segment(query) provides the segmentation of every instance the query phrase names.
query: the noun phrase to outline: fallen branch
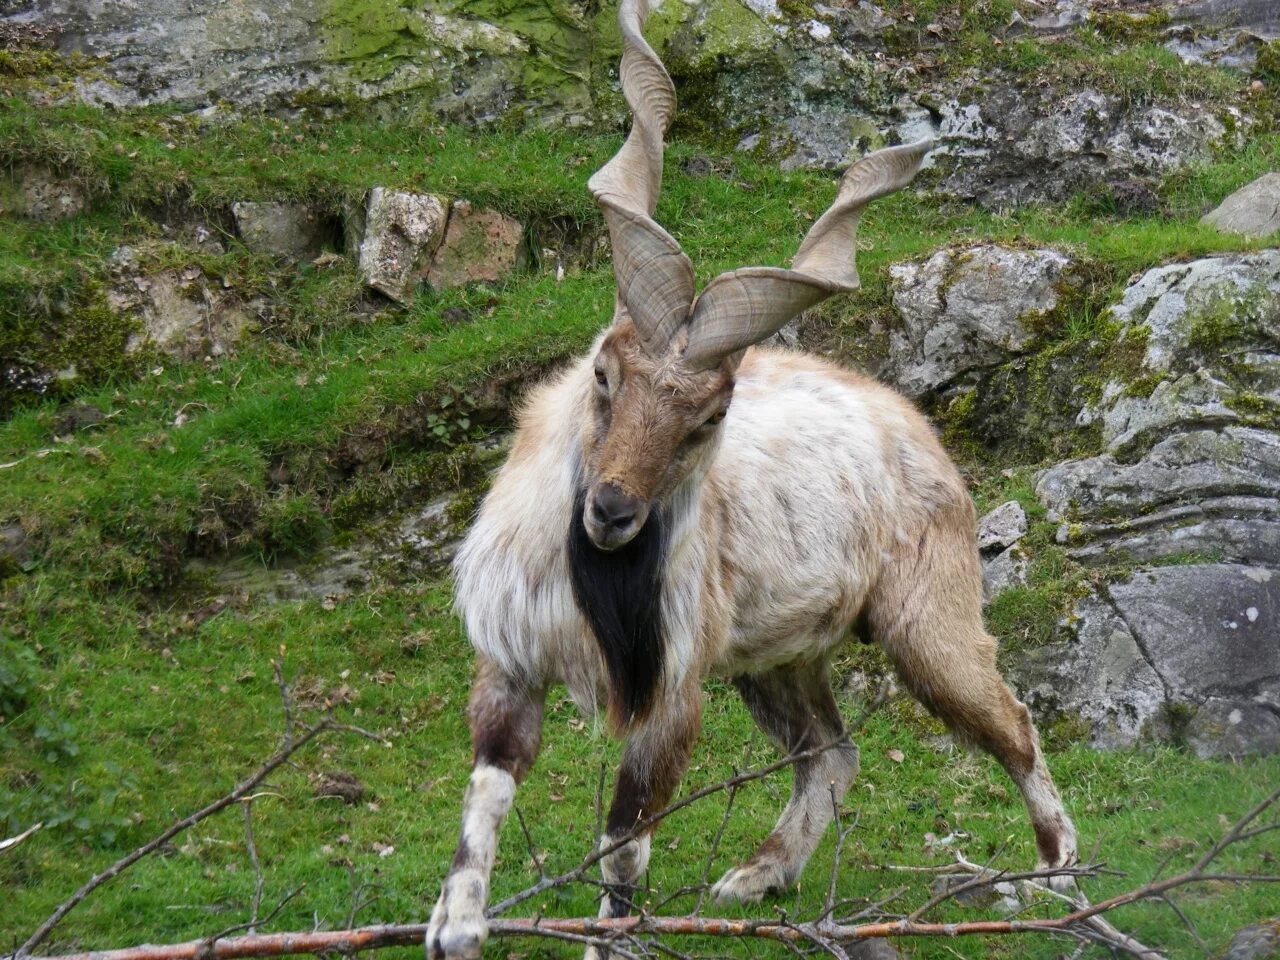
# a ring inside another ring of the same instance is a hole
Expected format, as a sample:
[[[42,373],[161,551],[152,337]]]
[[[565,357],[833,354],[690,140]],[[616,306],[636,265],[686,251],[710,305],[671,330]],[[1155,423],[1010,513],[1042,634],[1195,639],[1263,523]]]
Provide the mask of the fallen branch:
[[[1210,865],[1230,846],[1261,831],[1244,829],[1280,799],[1277,789],[1242,818],[1189,870],[1176,876],[1152,882],[1091,905],[1084,904],[1058,918],[979,920],[952,923],[929,922],[907,918],[846,925],[826,919],[803,924],[776,920],[710,918],[701,916],[549,919],[490,919],[488,928],[492,937],[550,937],[575,941],[608,941],[612,952],[619,952],[616,939],[630,939],[642,953],[647,951],[639,937],[714,937],[773,941],[793,945],[812,942],[828,949],[866,940],[911,937],[954,937],[980,935],[1060,934],[1095,940],[1143,957],[1160,956],[1120,933],[1118,941],[1091,921],[1122,906],[1145,900],[1162,900],[1169,891],[1191,884],[1213,882],[1280,882],[1280,876],[1208,872]],[[373,926],[350,930],[277,933],[69,954],[31,960],[227,960],[231,958],[274,957],[335,951],[341,953],[421,944],[427,924]],[[995,882],[1045,878],[1056,874],[1079,876],[1092,874],[1094,868],[1076,867],[1025,874],[1003,874],[962,861],[961,868],[983,872],[967,889]]]

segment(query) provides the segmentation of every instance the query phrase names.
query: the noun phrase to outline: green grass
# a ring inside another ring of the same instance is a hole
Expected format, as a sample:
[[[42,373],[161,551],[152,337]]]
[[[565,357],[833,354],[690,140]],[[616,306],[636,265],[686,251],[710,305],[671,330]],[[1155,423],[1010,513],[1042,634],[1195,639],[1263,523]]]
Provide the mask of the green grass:
[[[306,884],[272,926],[283,929],[345,923],[352,875],[379,895],[358,918],[365,923],[425,918],[451,852],[469,759],[464,714],[470,655],[441,586],[382,588],[337,604],[233,605],[197,627],[176,611],[139,616],[125,606],[87,604],[68,584],[46,579],[43,597],[27,596],[3,611],[8,628],[39,653],[39,691],[3,731],[0,802],[13,825],[44,816],[52,825],[0,861],[8,902],[0,922],[0,943],[22,936],[89,874],[227,788],[273,750],[283,722],[270,664],[283,648],[286,671],[314,697],[343,689],[340,715],[392,739],[388,748],[354,738],[332,738],[271,779],[253,810],[268,904]],[[844,810],[861,818],[845,856],[839,891],[848,897],[874,897],[907,883],[904,905],[927,898],[918,878],[869,869],[877,863],[945,863],[947,853],[925,851],[925,835],[965,831],[967,855],[1025,869],[1035,860],[1030,830],[1014,788],[989,758],[936,751],[920,738],[938,728],[912,710],[895,707],[872,716],[858,732],[864,767]],[[1280,777],[1280,759],[1203,763],[1169,750],[1104,755],[1074,746],[1049,757],[1087,848],[1127,875],[1089,883],[1089,895],[1103,897],[1146,877],[1169,855],[1173,871]],[[97,894],[73,915],[50,945],[61,949],[200,937],[246,919],[253,884],[239,814],[234,810],[204,823]],[[551,870],[572,867],[591,844],[595,787],[601,762],[616,763],[618,749],[553,690],[543,753],[517,801]],[[728,686],[712,682],[707,693],[705,732],[684,785],[688,791],[774,757]],[[718,796],[674,817],[660,831],[649,879],[656,894],[698,881],[725,799]],[[1265,889],[1211,887],[1177,897],[1211,945],[1221,944],[1233,929],[1274,909]],[[787,777],[782,775],[745,789],[737,801],[712,878],[748,853],[767,831],[786,797]],[[1037,940],[908,944],[909,956],[1054,957],[1062,946]],[[1180,958],[1198,954],[1167,908],[1126,908],[1116,922]],[[517,891],[536,879],[515,820],[504,833],[494,884],[495,899]],[[833,850],[829,836],[796,891],[778,902],[794,918],[819,908]],[[355,806],[312,796],[315,776],[335,771],[355,774],[368,792]],[[590,889],[575,888],[539,903],[548,917],[594,914]],[[62,718],[76,755],[46,757],[47,744],[32,733],[45,716]],[[1280,850],[1273,836],[1248,845],[1227,861],[1233,868],[1261,870]],[[498,944],[492,956],[564,954],[538,945]],[[952,920],[985,914],[953,907],[939,915]]]

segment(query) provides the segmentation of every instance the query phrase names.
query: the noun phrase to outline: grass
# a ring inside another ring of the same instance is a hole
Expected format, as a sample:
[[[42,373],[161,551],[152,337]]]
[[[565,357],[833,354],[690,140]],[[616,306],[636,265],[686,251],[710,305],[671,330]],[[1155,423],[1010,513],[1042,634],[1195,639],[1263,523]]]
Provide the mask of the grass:
[[[283,650],[288,671],[313,697],[336,692],[353,721],[388,734],[392,748],[334,739],[276,778],[254,811],[270,901],[306,884],[277,920],[282,928],[346,922],[353,877],[379,895],[360,921],[424,918],[451,852],[467,760],[464,708],[470,652],[449,609],[449,584],[385,579],[351,600],[268,604],[227,593],[188,565],[193,558],[267,564],[354,536],[389,508],[484,474],[454,443],[506,422],[506,403],[489,399],[581,350],[608,318],[613,277],[589,258],[560,281],[535,269],[494,288],[422,294],[405,310],[368,300],[349,262],[298,268],[252,254],[229,236],[225,254],[198,254],[170,243],[172,229],[197,220],[225,228],[228,204],[241,199],[305,200],[336,216],[373,184],[462,196],[521,218],[533,239],[546,224],[588,237],[601,226],[584,182],[618,141],[558,131],[480,135],[405,121],[174,118],[158,112],[105,113],[73,106],[35,108],[19,98],[0,101],[0,157],[8,169],[47,165],[76,180],[93,201],[87,213],[51,227],[6,219],[0,232],[0,355],[82,358],[84,376],[57,396],[10,406],[0,427],[0,528],[21,525],[28,555],[0,565],[0,833],[43,820],[48,826],[1,862],[0,948],[24,934],[88,875],[232,783],[272,750],[281,717],[269,662]],[[1126,219],[1083,203],[1000,216],[907,195],[876,203],[862,225],[864,289],[823,309],[841,357],[855,356],[873,318],[889,309],[887,266],[955,242],[1058,246],[1090,264],[1090,294],[1040,332],[1061,356],[1106,336],[1102,310],[1133,273],[1173,259],[1260,246],[1197,225],[1198,215],[1280,156],[1280,136],[1257,131],[1243,151],[1161,185],[1162,214]],[[927,747],[937,725],[898,703],[864,724],[863,773],[846,806],[863,817],[839,883],[846,896],[873,896],[900,881],[869,869],[874,862],[935,863],[923,836],[964,829],[971,858],[1001,849],[1010,867],[1033,862],[1030,833],[1013,789],[990,761]],[[1280,778],[1280,760],[1203,762],[1169,749],[1099,755],[1060,736],[1050,761],[1086,841],[1131,879],[1101,879],[1089,892],[1101,897],[1147,875],[1168,855],[1177,863]],[[703,280],[744,263],[783,263],[835,191],[829,175],[781,172],[755,159],[712,155],[717,175],[694,177],[681,167],[706,146],[674,145],[658,216],[684,244]],[[60,947],[199,937],[243,920],[252,886],[238,817],[214,819],[81,907],[58,936]],[[271,299],[262,330],[229,359],[185,364],[88,348],[128,334],[100,314],[112,250],[129,243],[152,269],[196,267],[230,297]],[[1076,581],[1034,500],[1031,478],[1044,450],[991,445],[958,425],[950,438],[973,479],[982,510],[1016,497],[1031,513],[1031,581],[992,611],[991,622],[1010,650],[1043,642],[1070,600]],[[519,802],[551,867],[570,866],[589,845],[596,771],[619,750],[554,692],[543,756]],[[708,687],[705,736],[685,784],[688,790],[773,756],[725,684]],[[659,890],[697,881],[723,808],[716,800],[681,815],[663,829],[650,880]],[[1274,909],[1264,890],[1210,888],[1179,899],[1212,945]],[[784,800],[786,776],[741,795],[714,876],[761,839]],[[909,944],[911,956],[1054,957],[1062,945],[1010,939],[999,943]],[[1142,906],[1127,910],[1122,924],[1180,957],[1197,953],[1166,909]],[[533,870],[516,828],[504,835],[494,895],[526,886]],[[799,917],[820,902],[831,851],[830,837],[784,909]],[[312,796],[315,775],[354,772],[369,791],[355,806]],[[594,913],[587,890],[552,898],[549,915]],[[65,425],[70,403],[94,405],[107,419],[74,433]],[[1238,867],[1256,868],[1279,850],[1265,838],[1241,853]],[[552,947],[506,944],[491,956],[559,955]],[[921,21],[942,8],[918,3]]]
[[[280,930],[346,922],[353,877],[378,895],[361,922],[424,918],[451,852],[468,761],[463,715],[471,656],[442,586],[381,588],[337,604],[234,605],[198,625],[174,611],[139,618],[131,609],[85,603],[63,585],[47,580],[43,598],[30,597],[5,611],[6,622],[39,657],[39,686],[23,714],[5,724],[0,805],[55,822],[0,862],[9,904],[0,921],[0,943],[19,937],[93,871],[225,789],[271,752],[282,725],[270,661],[283,650],[287,670],[312,700],[325,693],[346,702],[340,713],[391,738],[391,748],[339,737],[304,755],[296,768],[277,775],[253,810],[268,904],[306,884],[274,924]],[[860,815],[839,883],[843,896],[876,896],[907,882],[906,903],[925,899],[923,882],[868,869],[875,863],[945,863],[947,851],[927,852],[924,835],[965,831],[968,856],[1023,868],[1035,860],[1030,831],[1013,786],[987,758],[936,751],[921,738],[937,728],[914,711],[896,708],[872,716],[858,733],[864,769],[846,803],[846,815]],[[1169,749],[1103,755],[1078,746],[1055,752],[1049,760],[1084,837],[1112,867],[1129,873],[1090,884],[1093,897],[1118,892],[1170,856],[1173,871],[1280,777],[1280,759],[1201,763]],[[232,812],[206,822],[98,894],[73,915],[52,945],[63,949],[199,937],[244,920],[253,885],[239,816]],[[542,757],[517,801],[551,870],[569,868],[591,843],[595,785],[600,764],[617,760],[617,748],[553,690]],[[707,692],[705,733],[685,782],[688,790],[773,758],[728,686],[713,682]],[[699,881],[709,840],[724,810],[722,797],[702,803],[663,825],[649,881],[658,892]],[[1183,893],[1178,899],[1211,945],[1272,909],[1267,890],[1213,888]],[[713,877],[762,839],[786,796],[785,775],[743,791],[729,824]],[[910,956],[1055,957],[1061,945],[1012,937],[1003,941],[908,944]],[[1122,926],[1182,957],[1198,954],[1167,909],[1140,905],[1121,914]],[[536,877],[515,823],[504,834],[494,885],[495,898],[514,892]],[[804,916],[821,902],[832,850],[829,836],[796,891],[779,901],[792,917]],[[337,772],[357,775],[367,794],[354,805],[312,796],[317,775]],[[32,732],[41,714],[63,717],[76,754],[51,756]],[[547,898],[546,915],[593,914],[590,890],[578,889]],[[1260,869],[1280,848],[1264,838],[1229,861],[1238,869]],[[492,954],[561,955],[556,948],[499,943]],[[974,917],[971,909],[943,911],[944,918]],[[57,824],[64,804],[75,816]]]

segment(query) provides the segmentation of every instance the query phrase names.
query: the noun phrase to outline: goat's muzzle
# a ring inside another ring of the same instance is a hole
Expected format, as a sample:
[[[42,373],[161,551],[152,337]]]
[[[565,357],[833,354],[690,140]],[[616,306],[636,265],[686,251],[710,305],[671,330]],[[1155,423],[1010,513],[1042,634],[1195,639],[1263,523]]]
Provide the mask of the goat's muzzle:
[[[589,538],[596,547],[602,550],[610,551],[620,548],[632,540],[644,525],[649,513],[648,501],[627,493],[615,484],[602,482],[594,485],[587,494],[582,521]]]

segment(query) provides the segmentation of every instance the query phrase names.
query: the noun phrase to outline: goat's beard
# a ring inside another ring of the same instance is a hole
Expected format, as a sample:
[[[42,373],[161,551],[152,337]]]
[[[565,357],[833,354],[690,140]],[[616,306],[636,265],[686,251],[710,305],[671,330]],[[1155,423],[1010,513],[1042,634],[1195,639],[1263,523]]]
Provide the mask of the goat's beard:
[[[568,565],[575,601],[599,647],[607,673],[610,717],[619,731],[646,717],[652,707],[662,676],[664,653],[661,604],[666,543],[661,509],[654,507],[641,529],[629,542],[612,551],[601,550],[592,543],[583,525],[586,491],[580,489],[576,496],[567,539]]]

